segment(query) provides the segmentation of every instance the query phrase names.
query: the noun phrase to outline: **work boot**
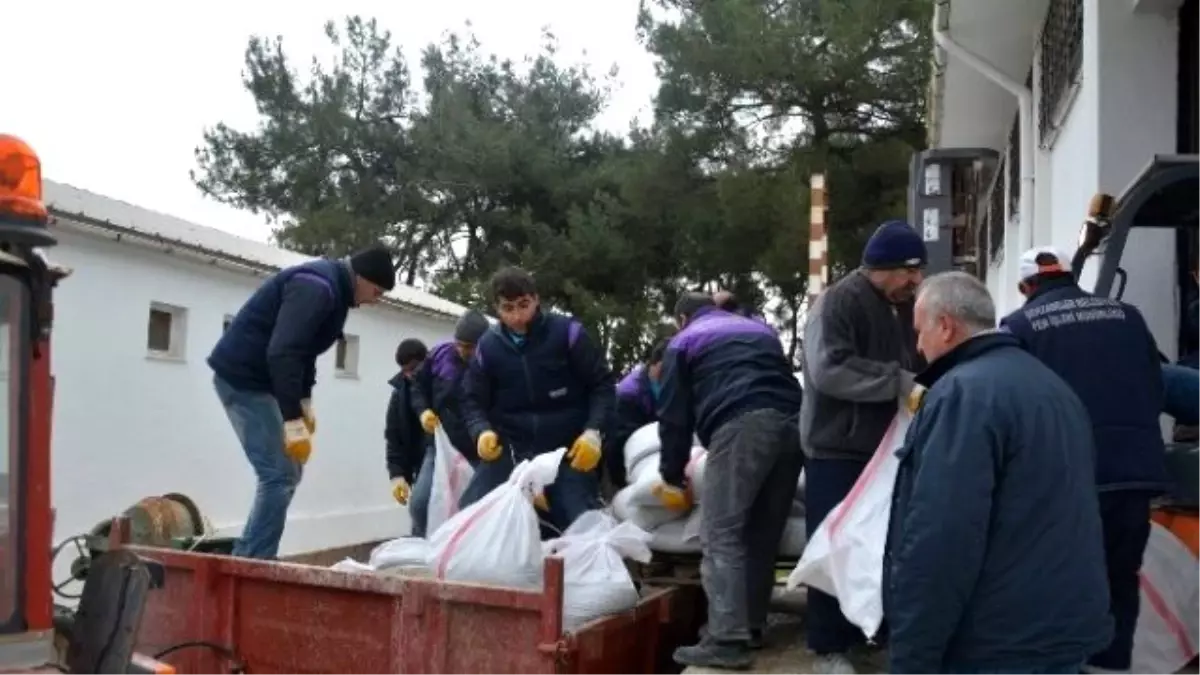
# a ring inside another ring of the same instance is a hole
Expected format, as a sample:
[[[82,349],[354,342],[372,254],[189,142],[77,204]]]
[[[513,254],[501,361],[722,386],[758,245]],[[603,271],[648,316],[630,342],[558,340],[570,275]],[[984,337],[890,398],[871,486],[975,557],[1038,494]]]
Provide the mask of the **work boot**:
[[[754,658],[746,642],[742,641],[726,642],[718,642],[706,639],[693,646],[683,646],[676,649],[672,657],[676,663],[683,666],[717,668],[729,670],[748,670],[753,666]]]
[[[854,675],[858,672],[846,654],[838,653],[832,653],[828,654],[816,654],[813,660],[814,672],[827,675]]]
[[[749,649],[755,651],[763,650],[765,643],[763,629],[749,629],[750,636],[746,644]],[[707,628],[707,624],[703,624],[699,630],[699,638],[702,642],[708,640],[709,636]]]

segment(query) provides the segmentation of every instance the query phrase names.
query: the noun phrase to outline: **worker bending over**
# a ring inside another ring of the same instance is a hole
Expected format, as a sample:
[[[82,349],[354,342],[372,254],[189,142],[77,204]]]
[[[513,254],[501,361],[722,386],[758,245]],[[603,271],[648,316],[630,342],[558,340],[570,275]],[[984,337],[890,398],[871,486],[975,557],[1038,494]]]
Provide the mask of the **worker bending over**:
[[[814,533],[834,507],[847,496],[883,438],[901,402],[905,402],[914,388],[915,375],[924,365],[916,349],[916,336],[912,324],[913,300],[927,258],[922,236],[903,221],[889,221],[879,226],[865,245],[860,268],[827,288],[810,308],[804,332],[802,366],[806,394],[800,417],[801,442],[806,456],[806,531]],[[807,598],[807,646],[816,653],[819,672],[852,673],[856,670],[846,655],[865,641],[862,631],[846,620],[835,597],[810,587]]]
[[[541,312],[535,280],[527,271],[512,267],[500,270],[491,278],[491,291],[500,325],[487,331],[480,340],[464,380],[463,414],[481,460],[460,502],[464,508],[506,481],[518,461],[565,447],[569,449],[555,481],[546,491],[550,520],[558,530],[565,530],[579,515],[597,505],[599,481],[596,471],[602,452],[600,431],[606,427],[614,405],[614,380],[607,361],[575,317]]]
[[[758,321],[765,324],[767,323],[766,319],[761,315],[755,312],[752,307],[744,306],[741,302],[731,291],[725,290],[717,291],[713,296],[713,302],[719,308],[725,311]]]
[[[664,482],[654,487],[659,499],[668,508],[681,511],[691,505],[684,473],[693,443],[693,432],[707,450],[705,479],[701,496],[702,583],[708,599],[708,624],[697,645],[677,648],[673,657],[680,665],[742,669],[752,666],[751,648],[760,645],[775,577],[775,561],[804,461],[797,438],[796,416],[801,403],[801,391],[774,331],[763,323],[718,309],[708,294],[687,294],[676,304],[675,313],[683,328],[670,342],[664,354],[658,414],[661,445],[660,472]]]
[[[619,489],[627,484],[624,451],[625,445],[634,432],[646,425],[657,421],[656,407],[659,398],[663,355],[670,339],[662,339],[653,346],[645,362],[638,365],[617,383],[615,410],[609,432],[604,439],[604,450],[605,466],[614,488]]]
[[[1076,284],[1067,258],[1051,247],[1030,250],[1021,257],[1019,291],[1027,298],[1024,306],[1003,319],[1002,327],[1017,337],[1030,352],[1060,376],[1078,395],[1089,413],[1096,446],[1096,473],[1112,614],[1116,624],[1112,643],[1089,660],[1089,666],[1106,673],[1130,670],[1133,639],[1139,608],[1139,572],[1150,529],[1150,500],[1172,487],[1165,465],[1165,448],[1159,423],[1164,404],[1163,374],[1157,346],[1141,313],[1132,305],[1088,293]]]
[[[214,387],[258,480],[252,508],[232,554],[245,557],[271,559],[277,556],[289,506],[312,449],[312,438],[316,425],[310,401],[316,378],[316,359],[340,339],[349,309],[375,302],[395,285],[395,272],[389,251],[378,245],[341,260],[322,259],[287,268],[267,279],[239,310],[207,360],[214,373]]]
[[[427,502],[410,498],[413,486],[428,474],[432,480],[432,447],[421,428],[418,415],[422,409],[415,402],[416,385],[414,381],[415,375],[428,357],[427,346],[418,339],[410,338],[402,341],[397,348],[395,358],[400,370],[389,381],[392,391],[385,417],[386,460],[393,498],[402,505],[409,505],[413,536],[425,536]]]
[[[1087,411],[1066,383],[1024,350],[1013,336],[995,330],[995,305],[981,281],[961,271],[933,275],[923,285],[914,310],[919,349],[931,364],[917,378],[927,388],[898,456],[900,463],[892,505],[884,579],[884,608],[890,627],[888,673],[1078,673],[1086,658],[1111,637],[1099,511],[1094,486],[1094,446]]]
[[[473,355],[478,340],[489,329],[489,322],[483,314],[475,310],[470,310],[457,321],[453,339],[435,345],[411,379],[412,409],[418,412],[420,428],[424,433],[423,442],[426,449],[412,494],[409,508],[414,520],[414,536],[424,536],[427,530],[428,508],[432,493],[434,469],[437,453],[431,438],[438,426],[442,427],[453,446],[474,466],[478,459],[461,414],[461,381],[468,361]],[[401,504],[405,503],[408,484],[393,480],[393,494]],[[417,529],[418,517],[421,527]]]

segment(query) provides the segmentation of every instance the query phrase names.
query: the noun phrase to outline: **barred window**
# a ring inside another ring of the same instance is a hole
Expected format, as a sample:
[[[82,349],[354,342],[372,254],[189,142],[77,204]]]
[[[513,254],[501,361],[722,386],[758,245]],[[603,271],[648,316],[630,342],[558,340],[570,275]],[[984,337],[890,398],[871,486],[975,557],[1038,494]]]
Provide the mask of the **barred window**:
[[[1000,164],[997,166],[988,195],[988,215],[989,259],[994,260],[998,255],[1003,243],[1006,219],[1004,206],[1006,194],[1003,188],[1003,180],[1006,173],[1005,166],[1005,161],[1002,157]]]
[[[1021,183],[1020,169],[1021,165],[1021,147],[1020,120],[1018,114],[1013,121],[1008,138],[1009,153],[1008,158],[1008,190],[1007,190],[1009,214],[1019,214]]]
[[[1046,144],[1048,135],[1056,129],[1061,107],[1072,88],[1080,80],[1083,55],[1083,11],[1082,0],[1051,0],[1043,26],[1040,41],[1041,46],[1039,62],[1040,73],[1039,94],[1039,137],[1042,144]]]

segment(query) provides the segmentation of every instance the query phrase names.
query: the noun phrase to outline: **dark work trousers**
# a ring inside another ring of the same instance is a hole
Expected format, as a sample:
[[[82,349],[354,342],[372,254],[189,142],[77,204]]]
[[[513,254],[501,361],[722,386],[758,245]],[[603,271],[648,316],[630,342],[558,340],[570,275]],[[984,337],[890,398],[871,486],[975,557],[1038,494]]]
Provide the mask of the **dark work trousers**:
[[[810,538],[826,517],[849,493],[867,464],[866,460],[808,458],[806,466],[806,525]],[[839,654],[847,652],[852,647],[865,643],[865,638],[861,630],[845,618],[835,597],[810,587],[807,591],[807,646],[817,654]]]
[[[775,584],[775,564],[784,529],[791,510],[803,461],[795,416],[769,409],[747,411],[715,430],[708,447],[705,476],[700,495],[702,560],[702,582],[708,601],[708,635],[717,643],[749,640],[751,629],[765,628],[771,593]]]
[[[1152,494],[1142,491],[1112,491],[1099,494],[1105,552],[1110,595],[1110,612],[1114,619],[1114,634],[1110,646],[1087,661],[1090,665],[1107,670],[1126,671],[1130,670],[1134,633],[1139,610],[1140,590],[1138,577],[1150,531],[1150,503]]]

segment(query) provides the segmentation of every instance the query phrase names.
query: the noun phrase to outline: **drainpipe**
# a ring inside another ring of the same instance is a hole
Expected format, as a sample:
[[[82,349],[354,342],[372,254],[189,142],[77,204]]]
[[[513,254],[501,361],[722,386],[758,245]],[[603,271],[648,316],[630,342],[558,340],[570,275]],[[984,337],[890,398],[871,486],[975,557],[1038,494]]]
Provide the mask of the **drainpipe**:
[[[949,0],[944,0],[935,6],[934,29],[933,36],[937,46],[1011,93],[1017,98],[1020,135],[1020,195],[1018,203],[1018,228],[1017,232],[1018,254],[1033,247],[1033,239],[1035,150],[1033,120],[1033,98],[1031,90],[976,54],[954,41],[947,32],[948,23],[944,11],[948,10]],[[1015,271],[1015,266],[1004,265],[1011,268]]]

